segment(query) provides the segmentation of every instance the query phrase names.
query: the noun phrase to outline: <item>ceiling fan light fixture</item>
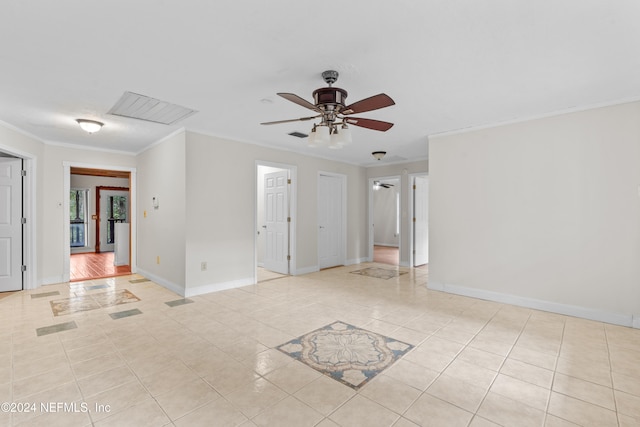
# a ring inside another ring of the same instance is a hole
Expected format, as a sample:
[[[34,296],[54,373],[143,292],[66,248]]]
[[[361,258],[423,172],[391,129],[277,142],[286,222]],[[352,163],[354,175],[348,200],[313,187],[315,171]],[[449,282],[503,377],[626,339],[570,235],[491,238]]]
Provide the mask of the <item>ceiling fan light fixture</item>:
[[[328,145],[330,141],[330,130],[328,126],[324,125],[320,125],[316,127],[316,130],[315,143],[319,145]]]
[[[379,161],[386,155],[386,151],[375,151],[371,153],[374,158]]]
[[[314,124],[314,126],[309,134],[307,142],[309,147],[317,147],[316,136],[316,127]]]
[[[343,123],[340,129],[340,133],[343,143],[343,145],[348,145],[352,143],[352,138],[351,131],[348,126],[344,123]]]
[[[85,119],[76,119],[76,121],[81,128],[82,129],[87,132],[91,134],[92,133],[98,132],[104,125],[104,123],[97,121]]]

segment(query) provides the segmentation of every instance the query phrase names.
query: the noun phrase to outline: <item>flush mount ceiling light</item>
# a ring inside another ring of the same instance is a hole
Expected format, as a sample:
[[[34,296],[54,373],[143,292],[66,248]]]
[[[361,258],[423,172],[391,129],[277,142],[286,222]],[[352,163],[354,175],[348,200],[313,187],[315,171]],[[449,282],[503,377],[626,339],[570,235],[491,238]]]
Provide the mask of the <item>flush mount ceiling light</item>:
[[[315,123],[309,135],[308,146],[325,146],[336,149],[351,143],[351,134],[348,125],[353,125],[379,131],[386,131],[392,127],[393,123],[370,119],[351,117],[351,114],[366,112],[394,105],[395,103],[389,96],[383,93],[362,100],[346,106],[347,90],[331,87],[338,79],[338,71],[329,70],[322,73],[322,77],[329,86],[313,91],[314,104],[292,93],[278,93],[278,95],[292,102],[318,113],[318,115],[296,119],[266,122],[260,124],[267,125],[299,121],[305,121],[319,119],[321,123]]]
[[[371,153],[374,158],[379,161],[386,155],[386,151],[375,151]]]
[[[104,125],[102,122],[92,120],[84,119],[77,119],[76,121],[83,130],[89,133],[94,133],[99,131]]]

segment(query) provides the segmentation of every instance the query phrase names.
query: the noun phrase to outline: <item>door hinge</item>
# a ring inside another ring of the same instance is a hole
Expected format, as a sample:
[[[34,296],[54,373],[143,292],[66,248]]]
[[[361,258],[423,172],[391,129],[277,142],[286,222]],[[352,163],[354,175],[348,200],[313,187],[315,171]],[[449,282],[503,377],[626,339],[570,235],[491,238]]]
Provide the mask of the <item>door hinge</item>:
[[[291,217],[287,217],[287,222],[290,223],[291,221]]]
[[[287,255],[287,260],[290,261],[291,260],[291,256],[289,255]]]
[[[414,190],[418,187],[414,184],[413,187]]]
[[[292,183],[291,179],[287,179],[287,184],[291,184]]]
[[[27,267],[26,265],[22,265],[21,267],[21,271],[24,272],[26,272],[27,268]]]
[[[21,218],[21,222],[23,225],[26,224],[27,221],[26,218]]]
[[[414,224],[416,222],[416,218],[414,216],[413,220]]]
[[[25,177],[26,175],[27,177],[27,171],[25,170],[21,170],[21,176]]]

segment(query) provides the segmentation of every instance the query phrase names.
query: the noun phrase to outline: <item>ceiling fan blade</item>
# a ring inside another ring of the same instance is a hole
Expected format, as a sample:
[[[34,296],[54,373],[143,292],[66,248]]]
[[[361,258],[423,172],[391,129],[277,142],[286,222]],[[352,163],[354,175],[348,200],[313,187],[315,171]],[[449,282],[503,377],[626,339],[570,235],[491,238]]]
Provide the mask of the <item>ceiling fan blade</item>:
[[[351,117],[346,117],[342,120],[349,124],[370,129],[380,131],[387,131],[395,124],[391,123],[377,120],[361,118]]]
[[[313,104],[302,98],[297,95],[290,93],[278,93],[276,94],[292,102],[304,107],[315,111],[320,112],[320,110]]]
[[[286,123],[291,122],[302,121],[306,121],[321,117],[321,114],[317,116],[306,117],[295,119],[291,119],[276,121],[267,122],[259,123],[262,125],[268,125]]]
[[[360,113],[374,110],[390,106],[395,105],[395,102],[387,95],[382,93],[356,102],[344,108],[341,112],[341,114],[346,115]]]

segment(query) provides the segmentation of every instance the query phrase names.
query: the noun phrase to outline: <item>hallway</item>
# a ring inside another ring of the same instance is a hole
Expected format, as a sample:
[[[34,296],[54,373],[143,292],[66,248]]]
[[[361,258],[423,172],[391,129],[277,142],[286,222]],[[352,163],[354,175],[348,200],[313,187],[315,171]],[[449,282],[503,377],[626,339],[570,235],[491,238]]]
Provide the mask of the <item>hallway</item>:
[[[101,253],[86,253],[72,254],[70,258],[70,281],[73,282],[101,278],[111,277],[129,274],[131,273],[130,265],[120,266],[114,266],[114,252],[105,252]]]

